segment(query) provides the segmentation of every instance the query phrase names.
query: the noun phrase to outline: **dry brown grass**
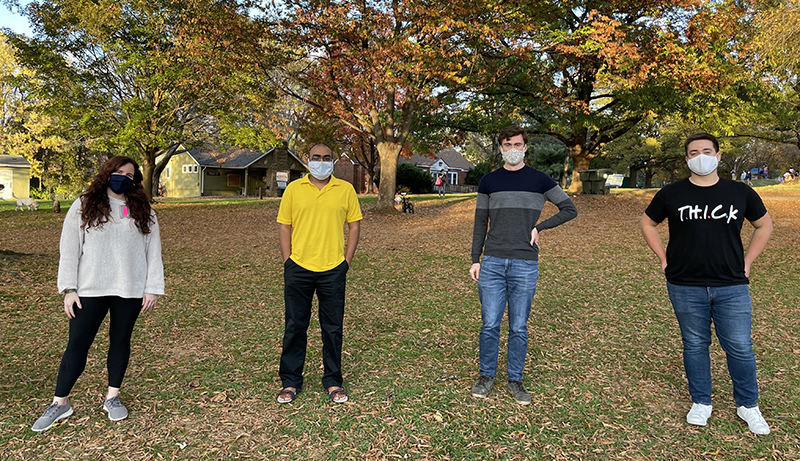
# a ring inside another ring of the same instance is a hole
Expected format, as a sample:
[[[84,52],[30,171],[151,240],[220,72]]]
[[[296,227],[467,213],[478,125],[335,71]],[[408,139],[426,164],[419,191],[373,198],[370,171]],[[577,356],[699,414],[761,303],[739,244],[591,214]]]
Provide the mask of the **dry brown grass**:
[[[534,397],[531,407],[516,406],[500,384],[485,401],[473,400],[468,391],[477,373],[479,310],[476,287],[467,277],[474,197],[416,198],[417,215],[377,215],[366,204],[362,240],[348,281],[344,375],[353,400],[344,406],[331,405],[321,388],[319,334],[311,332],[305,388],[294,404],[279,407],[274,401],[282,327],[282,272],[277,244],[277,201],[157,205],[162,229],[168,291],[157,310],[141,319],[134,334],[134,349],[122,396],[132,416],[119,424],[109,422],[100,408],[105,385],[104,357],[108,333],[99,334],[88,364],[71,397],[76,414],[46,433],[34,434],[28,429],[50,398],[68,327],[54,289],[61,214],[0,212],[0,323],[0,457],[11,459],[442,459],[799,459],[798,417],[800,377],[796,358],[800,350],[797,301],[800,225],[799,203],[782,196],[763,195],[776,225],[771,243],[754,268],[752,284],[755,310],[754,332],[764,412],[774,432],[766,437],[752,436],[736,416],[722,353],[714,344],[715,413],[708,428],[687,427],[683,419],[689,403],[683,372],[677,328],[655,260],[639,236],[637,223],[653,192],[635,192],[602,197],[577,196],[578,219],[542,235],[541,279],[529,327],[530,345],[525,380]],[[502,355],[499,380],[505,375]]]

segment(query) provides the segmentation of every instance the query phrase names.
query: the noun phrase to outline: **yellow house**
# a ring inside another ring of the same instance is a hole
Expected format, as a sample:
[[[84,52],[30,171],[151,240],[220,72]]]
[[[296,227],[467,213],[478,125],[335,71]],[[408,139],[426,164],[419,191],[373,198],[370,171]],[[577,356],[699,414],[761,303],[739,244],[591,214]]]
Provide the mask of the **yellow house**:
[[[20,198],[26,198],[30,197],[30,173],[31,165],[24,157],[13,155],[0,155],[0,196],[4,200],[13,200],[13,196]]]
[[[286,183],[302,176],[307,169],[302,160],[295,154],[285,147],[273,148],[264,153],[242,148],[233,148],[223,151],[210,144],[203,144],[202,146],[173,155],[159,177],[163,197],[227,196],[259,195],[259,188],[267,196],[279,196]]]

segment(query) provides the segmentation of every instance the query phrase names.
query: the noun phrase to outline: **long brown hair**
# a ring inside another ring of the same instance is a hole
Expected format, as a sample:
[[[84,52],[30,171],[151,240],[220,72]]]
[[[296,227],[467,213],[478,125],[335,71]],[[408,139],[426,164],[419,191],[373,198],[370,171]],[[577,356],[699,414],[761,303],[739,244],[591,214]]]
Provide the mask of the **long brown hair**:
[[[109,220],[111,211],[107,191],[111,175],[126,164],[132,164],[134,168],[134,187],[123,194],[131,216],[135,221],[137,227],[142,234],[149,234],[152,220],[150,203],[142,185],[143,177],[138,165],[132,158],[125,156],[116,156],[109,159],[103,164],[87,190],[82,195],[82,228],[100,228]]]

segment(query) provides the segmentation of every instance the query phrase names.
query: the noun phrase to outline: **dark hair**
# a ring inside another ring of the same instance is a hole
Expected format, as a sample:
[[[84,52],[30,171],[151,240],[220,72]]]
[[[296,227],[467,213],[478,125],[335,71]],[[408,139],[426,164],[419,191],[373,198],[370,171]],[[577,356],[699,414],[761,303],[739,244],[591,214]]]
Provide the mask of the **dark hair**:
[[[686,138],[684,146],[685,150],[685,153],[688,157],[688,147],[690,143],[699,140],[707,140],[711,141],[716,152],[719,152],[719,143],[718,139],[714,136],[710,134],[701,132],[702,133],[696,133],[691,135]]]
[[[502,144],[504,140],[509,139],[518,135],[522,135],[524,143],[527,144],[528,138],[526,131],[518,125],[512,125],[505,128],[499,133],[498,138],[498,143]]]
[[[149,201],[142,185],[143,177],[138,165],[132,158],[125,156],[115,156],[106,161],[101,167],[87,190],[81,195],[82,205],[81,215],[82,219],[82,228],[100,228],[109,220],[111,211],[107,193],[110,176],[126,164],[132,164],[134,168],[134,180],[135,186],[124,194],[126,203],[138,229],[143,234],[150,234],[150,225],[153,221],[151,214],[151,207]]]

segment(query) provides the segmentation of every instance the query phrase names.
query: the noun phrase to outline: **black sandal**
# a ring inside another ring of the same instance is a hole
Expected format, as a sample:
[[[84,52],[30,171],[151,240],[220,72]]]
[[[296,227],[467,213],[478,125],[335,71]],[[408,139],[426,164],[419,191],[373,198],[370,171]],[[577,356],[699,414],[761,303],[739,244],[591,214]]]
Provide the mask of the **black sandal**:
[[[279,392],[276,397],[277,402],[281,404],[287,404],[293,402],[298,394],[300,393],[300,388],[295,391],[288,390],[288,388],[284,388],[279,391]],[[287,401],[281,401],[280,396],[285,394],[288,394],[291,398]]]
[[[347,392],[343,387],[339,386],[332,386],[326,389],[332,402],[342,404],[349,400],[349,396]],[[337,396],[344,396],[343,399]]]

